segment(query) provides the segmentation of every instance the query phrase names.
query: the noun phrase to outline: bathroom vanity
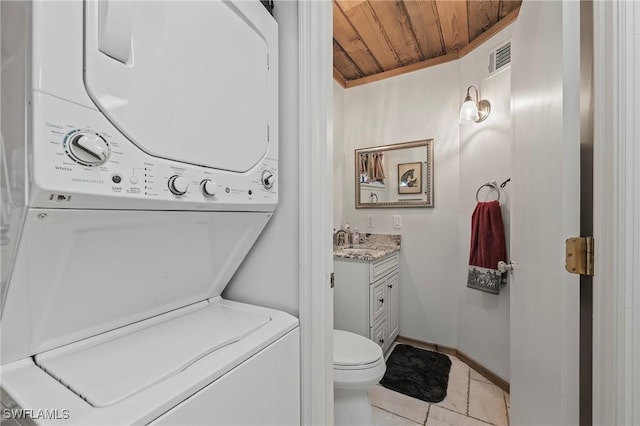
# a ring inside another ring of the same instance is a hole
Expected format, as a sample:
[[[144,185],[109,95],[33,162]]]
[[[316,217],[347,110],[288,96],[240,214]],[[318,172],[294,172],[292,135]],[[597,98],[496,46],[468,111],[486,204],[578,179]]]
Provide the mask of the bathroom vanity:
[[[339,248],[334,251],[334,274],[335,278],[334,299],[334,328],[353,332],[369,338],[379,344],[385,353],[399,332],[399,246],[375,246],[370,246]]]

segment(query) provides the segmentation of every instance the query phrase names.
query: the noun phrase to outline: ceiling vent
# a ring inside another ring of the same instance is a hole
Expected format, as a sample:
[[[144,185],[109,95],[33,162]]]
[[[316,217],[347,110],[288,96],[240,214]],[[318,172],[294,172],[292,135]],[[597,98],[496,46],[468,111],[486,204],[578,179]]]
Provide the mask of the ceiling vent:
[[[495,50],[490,52],[489,57],[489,64],[488,69],[490,75],[508,67],[511,62],[511,45],[510,41],[495,49]]]

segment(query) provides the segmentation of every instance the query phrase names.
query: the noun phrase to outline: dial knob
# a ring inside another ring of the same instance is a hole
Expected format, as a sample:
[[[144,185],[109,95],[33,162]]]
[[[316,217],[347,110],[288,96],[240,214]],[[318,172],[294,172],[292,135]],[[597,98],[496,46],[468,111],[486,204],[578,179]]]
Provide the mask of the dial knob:
[[[212,180],[208,179],[204,179],[201,183],[200,185],[201,189],[203,195],[210,197],[214,197],[216,190],[216,185]]]
[[[70,157],[75,161],[83,165],[90,166],[97,166],[103,164],[108,160],[110,153],[109,144],[99,135],[95,133],[81,131],[72,135],[66,144],[67,152]]]
[[[271,189],[273,185],[275,178],[274,174],[270,171],[269,170],[266,170],[262,172],[261,180],[262,183],[265,189]]]
[[[183,195],[187,192],[189,183],[188,179],[182,176],[174,175],[169,179],[168,184],[169,189],[173,194],[178,195]]]

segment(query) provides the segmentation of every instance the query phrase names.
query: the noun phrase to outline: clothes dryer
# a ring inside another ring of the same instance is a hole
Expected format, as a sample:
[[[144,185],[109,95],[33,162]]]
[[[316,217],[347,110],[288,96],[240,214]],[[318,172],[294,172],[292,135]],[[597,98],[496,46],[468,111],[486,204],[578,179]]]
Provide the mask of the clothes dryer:
[[[2,340],[1,345],[3,417],[27,424],[210,424],[299,424],[299,346],[298,319],[286,313],[222,299],[222,292],[271,217],[278,201],[278,42],[276,21],[258,1],[88,1],[80,2],[2,2],[2,40],[12,40],[6,58],[3,50],[3,165],[8,172],[2,196],[13,201],[3,212],[3,231],[12,238],[3,239]],[[4,119],[8,107],[17,118],[9,122]],[[21,90],[15,90],[21,75],[27,76]]]

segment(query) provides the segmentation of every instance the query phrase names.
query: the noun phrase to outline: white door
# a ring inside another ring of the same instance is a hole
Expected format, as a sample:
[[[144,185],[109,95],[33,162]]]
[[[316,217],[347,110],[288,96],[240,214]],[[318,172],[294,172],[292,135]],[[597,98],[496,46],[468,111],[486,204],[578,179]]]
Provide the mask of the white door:
[[[512,106],[514,133],[513,151],[514,161],[511,254],[515,269],[512,276],[510,337],[511,425],[577,425],[579,400],[579,277],[564,270],[564,242],[566,238],[579,235],[579,70],[579,2],[550,2],[524,2],[520,11],[513,40],[512,83]]]

